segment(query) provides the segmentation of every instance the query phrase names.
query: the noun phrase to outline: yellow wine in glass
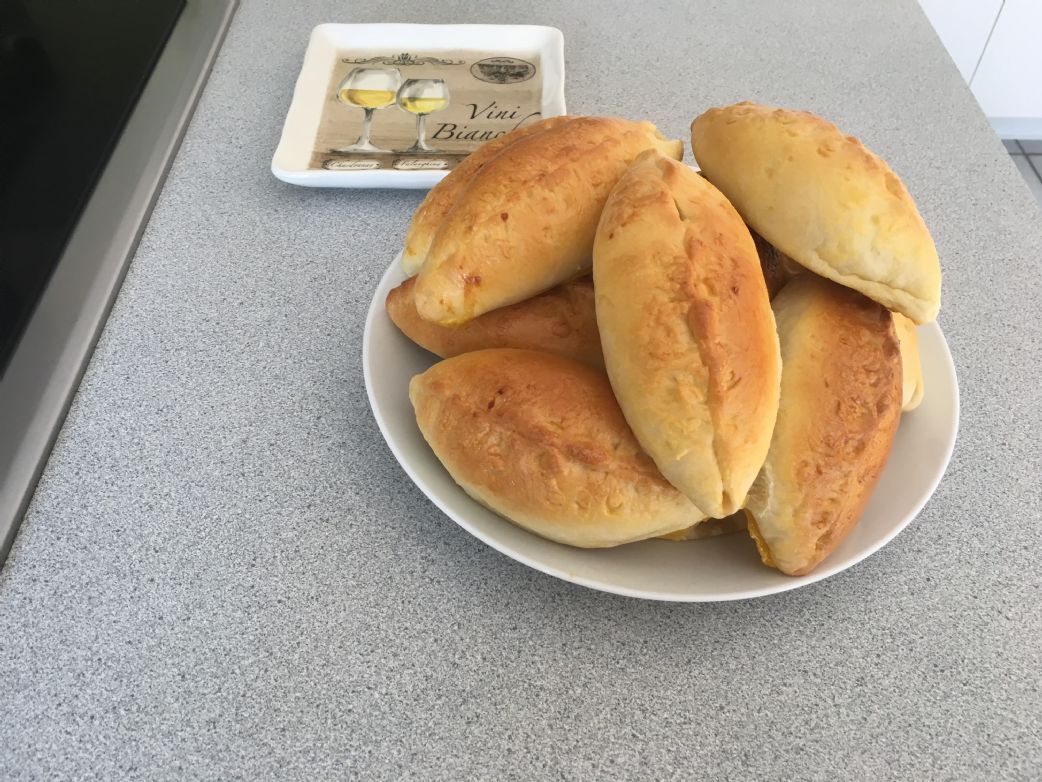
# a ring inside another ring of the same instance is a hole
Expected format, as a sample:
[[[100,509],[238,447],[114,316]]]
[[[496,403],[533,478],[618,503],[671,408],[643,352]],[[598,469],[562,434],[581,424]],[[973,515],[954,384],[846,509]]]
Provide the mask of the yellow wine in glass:
[[[395,105],[397,92],[402,81],[400,72],[396,69],[386,68],[354,68],[338,87],[336,97],[341,103],[362,108],[365,114],[362,132],[358,139],[352,145],[334,151],[343,152],[365,152],[376,153],[389,151],[373,145],[370,140],[373,111]]]
[[[359,89],[344,88],[340,90],[338,97],[342,103],[373,109],[385,108],[395,103],[395,92],[391,90]]]
[[[425,133],[425,119],[428,114],[445,109],[449,104],[449,90],[442,79],[408,79],[402,84],[397,93],[397,103],[401,109],[416,116],[416,142],[409,148],[401,151],[407,153],[425,152],[429,153],[439,151],[427,145]]]
[[[448,103],[448,98],[428,97],[417,97],[413,98],[404,98],[401,103],[401,108],[410,113],[418,115],[424,115],[439,111],[447,107]]]

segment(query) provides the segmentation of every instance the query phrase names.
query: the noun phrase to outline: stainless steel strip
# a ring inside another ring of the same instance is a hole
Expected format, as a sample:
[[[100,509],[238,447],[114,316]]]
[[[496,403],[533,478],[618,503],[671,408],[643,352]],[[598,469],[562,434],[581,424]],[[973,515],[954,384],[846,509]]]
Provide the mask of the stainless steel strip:
[[[170,37],[54,273],[27,326],[0,384],[0,565],[7,557],[19,524],[128,267],[131,258],[231,20],[237,0],[189,0]]]

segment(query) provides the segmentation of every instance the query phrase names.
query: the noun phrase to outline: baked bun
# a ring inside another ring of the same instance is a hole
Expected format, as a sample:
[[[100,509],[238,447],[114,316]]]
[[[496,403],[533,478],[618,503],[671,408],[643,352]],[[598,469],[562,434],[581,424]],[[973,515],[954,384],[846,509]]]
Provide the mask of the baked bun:
[[[780,379],[779,345],[768,296],[753,240],[737,212],[715,187],[684,165],[649,150],[625,172],[606,203],[594,244],[594,276],[597,316],[607,371],[622,409],[640,443],[666,477],[708,515],[719,518],[738,511],[766,456],[777,411]]]
[[[650,123],[595,117],[580,117],[511,143],[481,167],[460,192],[436,234],[415,285],[415,302],[421,317],[443,325],[458,325],[489,311],[527,299],[572,278],[589,268],[594,232],[605,201],[613,185],[639,153],[652,147],[678,159],[682,153],[682,142],[666,140]]]
[[[542,120],[516,129],[483,144],[457,164],[443,179],[430,190],[411,220],[406,234],[401,263],[405,273],[415,275],[423,265],[435,234],[461,192],[477,171],[507,146],[521,139],[575,119],[568,116],[559,116]]]
[[[704,518],[696,507],[664,479],[640,448],[621,413],[604,374],[578,362],[550,354],[527,350],[493,349],[464,354],[441,362],[411,380],[409,392],[421,433],[454,480],[477,501],[529,531],[558,542],[581,547],[607,547],[683,529]]]
[[[749,225],[780,251],[815,273],[851,288],[921,324],[934,320],[940,307],[941,273],[934,242],[908,191],[884,161],[830,123],[812,114],[745,103],[709,110],[694,120],[691,129],[692,150],[706,177],[725,194]]]
[[[398,328],[415,343],[443,358],[488,348],[514,348],[540,350],[575,359],[594,367],[603,370],[603,360],[596,321],[593,285],[590,277],[586,276],[564,284],[525,301],[489,312],[457,327],[447,327],[422,319],[416,310],[413,297],[414,278],[410,278],[389,292],[386,301],[388,315]]]
[[[924,386],[919,352],[918,347],[917,328],[913,322],[899,313],[893,313],[895,330],[899,343],[901,356],[903,385],[902,406],[902,411],[909,411],[918,407],[922,400],[924,392]]]
[[[802,274],[791,281],[773,301],[782,351],[781,404],[767,459],[748,496],[746,508],[751,533],[765,563],[791,575],[805,575],[831,553],[856,524],[885,465],[899,421],[902,392],[901,358],[890,312],[856,292],[811,274]]]

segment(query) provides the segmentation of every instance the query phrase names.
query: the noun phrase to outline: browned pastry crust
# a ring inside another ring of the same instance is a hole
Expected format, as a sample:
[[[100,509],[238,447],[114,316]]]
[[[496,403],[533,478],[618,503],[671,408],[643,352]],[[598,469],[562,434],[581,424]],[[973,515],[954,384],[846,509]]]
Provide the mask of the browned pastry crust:
[[[595,227],[609,192],[629,164],[645,149],[657,149],[677,159],[682,155],[682,142],[666,140],[650,123],[600,117],[580,117],[508,145],[471,178],[438,229],[414,288],[417,310],[423,318],[445,325],[458,325],[491,310],[521,301],[577,276],[589,268]]]
[[[604,374],[576,361],[536,351],[496,349],[468,353],[442,361],[411,380],[409,392],[421,433],[453,478],[472,498],[521,526],[551,540],[582,547],[608,547],[684,529],[705,516],[664,478],[640,447],[626,423]]]
[[[419,271],[425,260],[434,236],[459,196],[474,175],[488,162],[509,145],[519,140],[576,119],[570,116],[560,116],[545,119],[516,129],[483,144],[457,164],[427,195],[413,216],[406,234],[402,257],[402,266],[406,273],[412,275]]]
[[[747,492],[766,456],[778,404],[780,365],[778,340],[765,284],[752,238],[736,211],[712,185],[685,166],[649,151],[640,157],[620,180],[604,208],[594,247],[594,276],[598,324],[608,373],[621,407],[641,444],[665,476],[709,516],[724,517],[742,507]]]
[[[940,307],[941,271],[933,240],[907,189],[886,163],[853,137],[843,134],[836,126],[808,112],[786,110],[747,102],[707,111],[695,119],[691,128],[692,150],[705,175],[725,194],[747,223],[784,254],[814,272],[855,290],[921,324],[934,320]]]
[[[442,326],[419,317],[413,298],[414,277],[388,292],[386,307],[390,318],[403,333],[422,347],[444,358],[487,348],[514,348],[540,350],[575,359],[602,370],[603,359],[595,314],[593,283],[590,277],[585,276],[564,284],[525,301],[489,312],[457,327]]]
[[[809,573],[842,541],[858,521],[887,460],[900,417],[902,394],[901,358],[890,312],[858,293],[812,274],[801,274],[789,283],[773,301],[780,338],[783,364],[780,408],[767,459],[749,494],[746,507],[750,532],[757,542],[764,563],[794,576]]]

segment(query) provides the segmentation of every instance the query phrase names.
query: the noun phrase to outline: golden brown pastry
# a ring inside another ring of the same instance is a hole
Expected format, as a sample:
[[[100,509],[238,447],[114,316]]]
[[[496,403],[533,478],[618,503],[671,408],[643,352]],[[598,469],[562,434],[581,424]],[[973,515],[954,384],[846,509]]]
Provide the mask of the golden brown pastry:
[[[607,202],[597,232],[593,256],[597,317],[607,371],[621,407],[641,444],[667,478],[708,515],[719,518],[738,511],[766,455],[777,410],[780,378],[779,346],[769,299],[753,240],[737,212],[711,184],[684,165],[651,151],[642,155],[621,178]]]
[[[901,353],[903,385],[902,410],[909,411],[918,407],[922,400],[924,392],[924,386],[920,359],[918,347],[917,328],[913,322],[899,313],[893,313],[894,323]]]
[[[430,191],[413,216],[406,234],[401,263],[405,272],[410,275],[416,274],[423,265],[435,234],[459,196],[476,172],[507,146],[521,139],[572,120],[571,116],[559,116],[541,120],[524,126],[484,143],[460,162]]]
[[[541,350],[575,359],[602,370],[603,360],[595,314],[593,285],[590,276],[585,276],[524,301],[486,313],[460,326],[452,327],[442,326],[423,319],[417,313],[413,297],[414,277],[388,292],[386,307],[390,318],[405,335],[422,347],[444,358],[482,349],[499,347]]]
[[[802,266],[786,256],[757,233],[752,227],[747,224],[758,254],[762,271],[768,291],[769,298],[773,298],[790,279],[804,270]],[[705,178],[705,174],[699,170],[699,175]]]
[[[808,269],[851,288],[921,324],[934,320],[940,305],[941,273],[934,242],[908,191],[884,161],[830,123],[810,113],[779,109],[747,103],[709,110],[694,120],[691,129],[692,150],[706,177],[726,195],[749,225],[780,251]]]
[[[576,361],[536,351],[495,349],[468,353],[442,361],[411,380],[409,392],[423,436],[453,478],[472,498],[522,527],[551,540],[582,547],[607,547],[687,528],[705,516],[666,481],[642,451],[624,419],[604,374]]]
[[[802,274],[790,282],[773,301],[781,344],[783,368],[780,409],[767,459],[748,496],[746,507],[750,532],[757,544],[764,563],[791,575],[805,575],[830,554],[856,524],[885,465],[899,421],[902,395],[901,359],[890,312],[856,292],[812,274]]]
[[[674,541],[684,541],[695,540],[735,533],[746,529],[747,525],[745,513],[741,511],[721,519],[707,519],[685,529],[659,536],[659,539]]]
[[[422,318],[444,325],[458,325],[491,310],[521,301],[577,276],[589,267],[594,233],[603,205],[613,185],[640,152],[653,147],[677,159],[682,155],[682,142],[664,139],[651,123],[596,117],[580,117],[509,144],[470,179],[438,230],[414,288],[417,309]]]

